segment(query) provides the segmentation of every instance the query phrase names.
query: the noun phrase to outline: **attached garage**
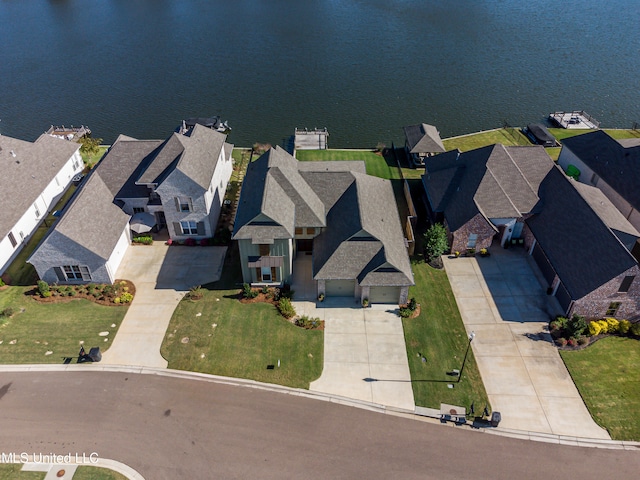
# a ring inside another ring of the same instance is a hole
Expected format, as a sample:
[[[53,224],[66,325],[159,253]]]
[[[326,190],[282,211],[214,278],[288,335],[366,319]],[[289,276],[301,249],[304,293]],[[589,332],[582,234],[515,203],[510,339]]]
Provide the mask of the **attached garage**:
[[[325,287],[325,293],[327,297],[354,297],[355,291],[355,280],[327,280]]]
[[[376,287],[371,287],[369,299],[370,303],[387,304],[398,304],[400,296],[401,291],[401,287],[389,286],[380,286]]]

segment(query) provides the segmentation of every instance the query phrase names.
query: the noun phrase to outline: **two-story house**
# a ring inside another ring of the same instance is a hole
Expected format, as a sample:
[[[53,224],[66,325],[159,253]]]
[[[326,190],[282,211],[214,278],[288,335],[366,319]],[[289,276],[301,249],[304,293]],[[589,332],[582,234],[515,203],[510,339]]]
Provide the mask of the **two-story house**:
[[[99,282],[112,283],[131,238],[129,223],[134,214],[149,213],[154,216],[156,229],[167,228],[171,239],[177,240],[210,238],[214,235],[226,188],[232,172],[231,145],[225,142],[226,135],[197,124],[191,128],[174,133],[166,140],[138,140],[121,135],[89,177],[82,190],[66,209],[60,220],[44,239],[28,261],[34,265],[41,279],[50,282]]]
[[[280,285],[291,282],[294,261],[298,255],[312,255],[312,275],[318,295],[350,297],[360,301],[366,299],[373,303],[406,303],[409,286],[414,284],[408,254],[392,187],[389,181],[367,175],[364,163],[355,161],[315,162],[300,162],[277,146],[249,165],[244,181],[237,214],[233,239],[238,241],[244,282],[254,285]]]

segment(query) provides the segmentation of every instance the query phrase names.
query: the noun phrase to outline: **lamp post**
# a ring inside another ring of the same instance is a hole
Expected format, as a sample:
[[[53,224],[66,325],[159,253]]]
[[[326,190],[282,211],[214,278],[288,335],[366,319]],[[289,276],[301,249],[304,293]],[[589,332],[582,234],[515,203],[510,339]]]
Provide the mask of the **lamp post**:
[[[469,334],[468,339],[468,343],[467,347],[463,361],[459,375],[457,381],[457,383],[459,383],[462,377],[468,354],[470,349],[471,343],[475,337],[475,332],[473,331]]]

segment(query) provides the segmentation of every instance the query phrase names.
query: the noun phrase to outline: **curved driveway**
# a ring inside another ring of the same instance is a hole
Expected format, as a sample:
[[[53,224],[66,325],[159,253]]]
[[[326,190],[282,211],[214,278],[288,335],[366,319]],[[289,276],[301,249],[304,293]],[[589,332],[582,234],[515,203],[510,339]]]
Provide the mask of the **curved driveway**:
[[[229,385],[134,373],[62,372],[19,373],[4,372],[0,374],[0,409],[2,413],[0,452],[92,452],[128,464],[149,479],[273,478],[390,479],[511,479],[517,476],[529,479],[568,478],[636,478],[640,467],[640,455],[635,451],[591,449],[506,438],[460,428],[422,422],[292,395]]]

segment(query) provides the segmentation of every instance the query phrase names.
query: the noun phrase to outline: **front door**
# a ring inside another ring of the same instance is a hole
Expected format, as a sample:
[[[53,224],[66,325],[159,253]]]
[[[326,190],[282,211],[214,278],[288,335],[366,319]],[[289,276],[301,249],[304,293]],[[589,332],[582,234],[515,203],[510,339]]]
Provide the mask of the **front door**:
[[[163,211],[159,211],[157,212],[156,213],[156,221],[158,230],[161,230],[166,227],[166,220],[165,215]]]
[[[313,246],[313,239],[297,239],[296,242],[297,246],[297,250],[300,252],[312,252]]]

